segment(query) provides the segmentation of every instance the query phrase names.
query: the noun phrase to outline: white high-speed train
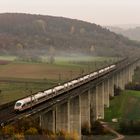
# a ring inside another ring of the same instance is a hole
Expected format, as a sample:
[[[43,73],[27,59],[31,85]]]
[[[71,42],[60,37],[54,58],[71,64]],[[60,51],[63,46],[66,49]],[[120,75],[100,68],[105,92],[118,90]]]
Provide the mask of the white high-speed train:
[[[36,105],[45,101],[51,98],[60,94],[61,94],[61,91],[64,91],[68,89],[69,88],[71,88],[79,85],[87,81],[88,80],[96,78],[114,69],[115,69],[116,65],[112,65],[107,67],[106,67],[97,71],[76,79],[63,84],[64,85],[60,85],[55,87],[54,88],[39,92],[33,95],[31,95],[20,100],[19,100],[15,103],[14,110],[19,112],[20,111],[21,111],[31,108]]]

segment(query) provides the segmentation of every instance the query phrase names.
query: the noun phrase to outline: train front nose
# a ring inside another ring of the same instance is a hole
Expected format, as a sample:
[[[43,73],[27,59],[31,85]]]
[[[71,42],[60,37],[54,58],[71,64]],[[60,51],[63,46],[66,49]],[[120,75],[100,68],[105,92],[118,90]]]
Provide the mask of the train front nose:
[[[22,106],[23,105],[19,102],[16,102],[15,107],[14,105],[14,110],[17,112],[21,110]]]
[[[20,107],[14,106],[14,111],[17,112],[22,108]]]

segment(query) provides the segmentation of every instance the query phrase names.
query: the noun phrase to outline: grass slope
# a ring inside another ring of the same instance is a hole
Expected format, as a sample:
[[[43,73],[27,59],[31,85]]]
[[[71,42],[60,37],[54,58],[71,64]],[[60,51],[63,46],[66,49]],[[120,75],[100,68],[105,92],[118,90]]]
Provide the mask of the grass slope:
[[[124,119],[133,120],[140,120],[140,91],[134,91],[126,90],[125,92],[124,90],[120,96],[116,96],[112,101],[111,99],[110,108],[105,110],[105,120],[107,121],[111,121],[112,118]]]
[[[8,102],[13,101],[26,96],[36,92],[39,91],[46,89],[54,85],[53,83],[25,83],[27,82],[23,83],[25,82],[20,83],[16,82],[12,83],[14,82],[11,83],[9,82],[1,82],[0,85],[0,89],[2,92],[0,94],[0,104],[3,104]]]

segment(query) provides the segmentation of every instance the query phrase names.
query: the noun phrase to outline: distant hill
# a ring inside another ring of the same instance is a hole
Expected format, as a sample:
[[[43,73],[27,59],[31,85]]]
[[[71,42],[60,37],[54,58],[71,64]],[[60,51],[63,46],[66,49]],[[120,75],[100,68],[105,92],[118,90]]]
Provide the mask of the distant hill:
[[[140,41],[140,26],[135,27],[131,28],[123,29],[124,28],[109,26],[111,27],[106,27],[111,31],[112,31],[116,33],[122,34],[122,35],[127,37],[133,40],[135,40]]]
[[[133,53],[137,53],[140,47],[140,43],[133,41],[131,41],[127,38],[112,32],[98,25],[78,20],[65,18],[61,17],[57,17],[38,15],[25,14],[11,13],[0,14],[0,54],[4,54],[8,55],[11,54],[29,57],[30,56],[43,55],[49,53],[61,54],[63,53],[67,54],[74,53],[81,53],[87,55],[114,56],[119,56],[130,55]]]

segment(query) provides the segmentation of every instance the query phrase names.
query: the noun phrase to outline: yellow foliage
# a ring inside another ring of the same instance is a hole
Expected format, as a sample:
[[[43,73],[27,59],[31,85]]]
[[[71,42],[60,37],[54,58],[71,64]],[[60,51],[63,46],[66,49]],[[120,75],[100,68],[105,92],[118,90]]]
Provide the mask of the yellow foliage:
[[[38,134],[38,130],[36,128],[33,127],[29,128],[29,129],[25,131],[25,135],[34,135]]]
[[[65,136],[67,132],[65,130],[61,130],[57,132],[57,135],[60,136]]]
[[[19,133],[21,134],[18,133],[14,135],[14,139],[17,140],[25,140],[24,135],[25,134]]]
[[[13,135],[15,131],[13,126],[12,125],[8,125],[2,128],[2,134],[5,135]]]
[[[79,140],[79,136],[77,132],[69,133],[64,130],[61,130],[57,132],[57,136],[61,136],[64,137],[65,140]]]
[[[49,136],[50,140],[56,140],[56,135],[53,134]]]
[[[79,136],[77,132],[73,132],[71,135],[71,139],[74,140],[79,140]]]

